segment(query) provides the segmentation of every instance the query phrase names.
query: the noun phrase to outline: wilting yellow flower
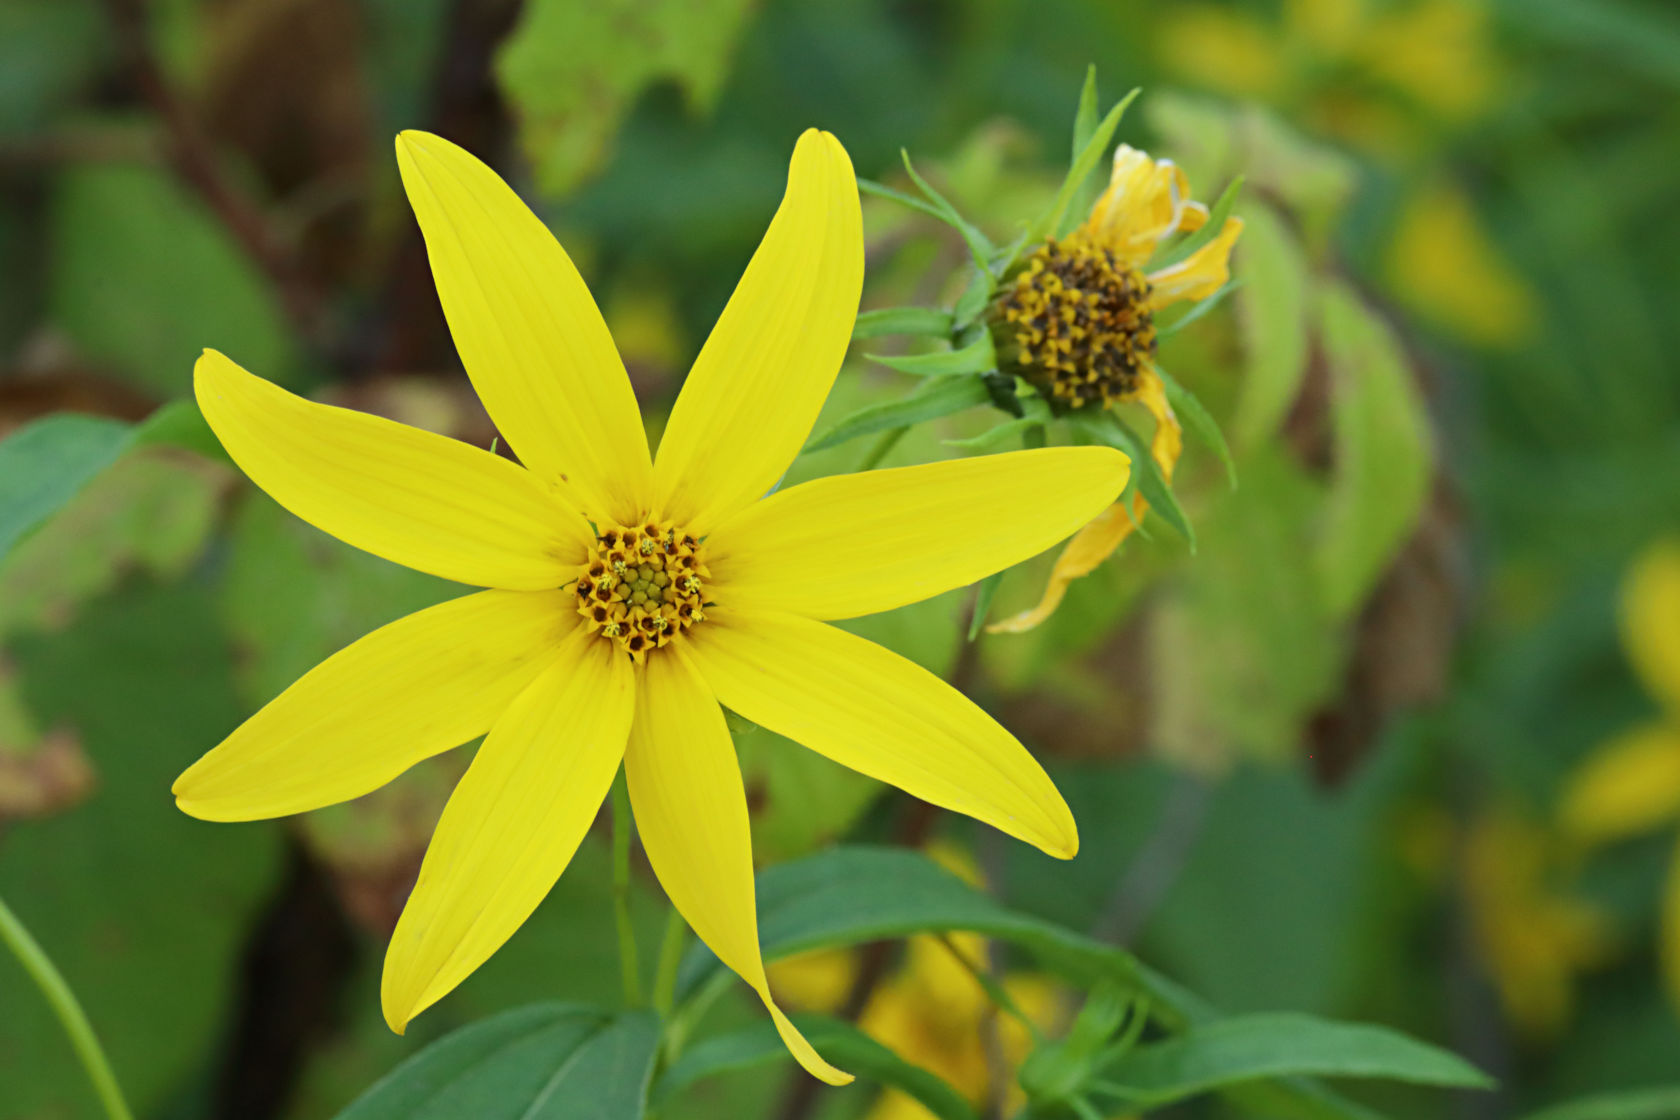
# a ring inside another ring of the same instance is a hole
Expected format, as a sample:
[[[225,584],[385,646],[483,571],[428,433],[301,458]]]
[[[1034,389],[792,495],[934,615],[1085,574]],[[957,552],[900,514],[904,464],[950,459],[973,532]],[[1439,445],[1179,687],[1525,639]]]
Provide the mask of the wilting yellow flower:
[[[803,444],[841,363],[860,297],[864,256],[857,188],[848,156],[834,137],[811,130],[797,144],[782,205],[689,375],[653,458],[620,357],[582,278],[547,229],[488,167],[439,137],[409,131],[396,142],[402,178],[426,240],[439,296],[464,365],[488,411],[524,465],[421,430],[297,398],[208,351],[195,368],[195,393],[208,422],[242,470],[288,510],[352,545],[414,568],[489,589],[421,611],[365,636],[304,676],[177,779],[179,807],[205,820],[249,820],[302,812],[365,794],[425,757],[487,735],[443,813],[386,957],[381,1002],[394,1031],[455,987],[506,940],[539,903],[574,854],[623,761],[642,844],[668,896],[703,941],[762,997],[791,1051],[816,1077],[847,1080],[813,1051],[773,1002],[758,949],[747,801],[721,704],[834,760],[1068,858],[1078,847],[1073,818],[1048,777],[1018,742],[955,689],[908,660],[823,622],[894,608],[973,581],[1049,546],[1105,506],[1125,484],[1126,458],[1108,449],[1056,448],[821,479],[768,496]]]
[[[1214,237],[1181,261],[1150,270],[1150,260],[1171,237],[1201,229],[1210,216],[1206,205],[1193,200],[1185,172],[1168,160],[1156,161],[1143,152],[1122,144],[1115,153],[1110,181],[1083,224],[1066,237],[1038,249],[997,299],[991,313],[1001,366],[1032,382],[1058,409],[1104,407],[1134,400],[1150,411],[1156,424],[1150,454],[1169,483],[1182,448],[1182,433],[1154,364],[1156,344],[1155,314],[1177,302],[1205,300],[1229,280],[1229,256],[1244,223],[1231,216]],[[1057,561],[1039,605],[989,627],[993,632],[1019,632],[1035,628],[1057,608],[1070,581],[1094,570],[1128,536],[1148,507],[1140,496],[1134,509],[1117,502],[1071,540]]]
[[[1632,565],[1623,588],[1621,621],[1627,653],[1637,674],[1663,709],[1661,718],[1625,731],[1598,747],[1567,784],[1559,809],[1563,829],[1587,847],[1611,843],[1680,822],[1680,538],[1668,538],[1649,547]],[[1662,912],[1660,958],[1671,1001],[1680,1009],[1680,850],[1678,846],[1667,877]]]
[[[1572,1009],[1574,977],[1580,971],[1604,962],[1612,945],[1605,917],[1587,902],[1560,893],[1552,884],[1558,862],[1551,835],[1513,813],[1498,810],[1474,822],[1465,847],[1465,888],[1473,939],[1485,969],[1493,980],[1508,1019],[1524,1033],[1541,1039],[1555,1034],[1568,1020]]]

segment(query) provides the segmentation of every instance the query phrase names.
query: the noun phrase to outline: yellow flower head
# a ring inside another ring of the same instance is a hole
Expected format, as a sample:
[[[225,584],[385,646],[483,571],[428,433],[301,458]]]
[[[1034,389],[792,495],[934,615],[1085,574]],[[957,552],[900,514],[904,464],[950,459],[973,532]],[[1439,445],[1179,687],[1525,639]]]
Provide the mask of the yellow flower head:
[[[818,1078],[848,1080],[819,1057],[773,1002],[758,949],[747,802],[721,705],[854,768],[1067,858],[1078,847],[1073,817],[1045,773],[1017,741],[953,688],[907,660],[825,623],[916,602],[1022,560],[1076,529],[1124,487],[1125,457],[1094,447],[1046,449],[817,480],[766,497],[801,448],[840,366],[860,297],[864,254],[856,180],[843,147],[814,129],[797,143],[782,204],[685,382],[656,455],[651,457],[628,378],[601,315],[573,264],[546,228],[490,168],[438,137],[407,131],[396,142],[402,180],[423,232],[443,309],[465,368],[486,408],[522,463],[380,418],[301,400],[207,350],[194,371],[198,404],[236,464],[288,510],[356,547],[423,571],[487,589],[405,617],[365,637],[312,670],[185,772],[173,786],[181,809],[203,819],[233,821],[293,814],[363,795],[427,756],[486,735],[443,813],[386,957],[381,1001],[394,1031],[455,987],[507,939],[540,902],[579,846],[622,761],[641,840],[664,890],[701,939],[761,996],[795,1057]]]
[[[1178,302],[1207,299],[1229,280],[1229,257],[1244,225],[1239,217],[1228,217],[1216,235],[1182,260],[1151,269],[1150,262],[1171,238],[1200,229],[1209,220],[1208,206],[1192,199],[1190,185],[1181,168],[1124,144],[1115,151],[1110,182],[1081,226],[1061,240],[1047,243],[1030,257],[992,307],[992,320],[1001,366],[1031,382],[1059,409],[1138,402],[1156,421],[1150,454],[1169,482],[1182,448],[1182,431],[1154,365],[1156,349],[1155,313]],[[1020,632],[1035,628],[1055,611],[1071,581],[1092,571],[1119,547],[1147,508],[1140,497],[1135,511],[1118,502],[1082,530],[1061,553],[1039,605],[990,627],[991,631]]]

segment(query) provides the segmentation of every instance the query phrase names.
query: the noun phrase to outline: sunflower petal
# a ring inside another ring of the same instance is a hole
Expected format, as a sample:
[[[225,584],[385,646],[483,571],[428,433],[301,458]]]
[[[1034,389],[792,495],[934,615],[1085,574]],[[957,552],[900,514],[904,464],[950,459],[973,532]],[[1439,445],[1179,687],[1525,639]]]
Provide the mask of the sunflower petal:
[[[771,995],[760,953],[747,802],[734,747],[719,705],[679,644],[646,661],[624,766],[639,835],[651,865],[671,901],[706,945],[761,996],[787,1046],[807,1072],[831,1084],[845,1084],[852,1079],[822,1059],[780,1010]]]
[[[1042,768],[1016,739],[953,687],[918,665],[877,645],[826,624],[791,615],[718,609],[689,634],[697,666],[719,701],[747,719],[797,741],[843,765],[900,788],[928,802],[973,817],[1062,859],[1077,852],[1077,832],[1071,812]]]
[[[315,667],[184,772],[172,786],[181,810],[195,817],[223,821],[262,819],[298,813],[358,797],[381,786],[415,763],[483,734],[499,714],[550,661],[556,642],[576,626],[577,616],[558,593],[487,591],[452,600],[407,616],[370,633]]]
[[[545,480],[564,488],[585,513],[629,523],[645,514],[651,468],[645,434],[627,374],[599,310],[571,260],[546,227],[491,169],[457,146],[426,132],[406,131],[397,137],[396,150],[402,181],[425,238],[437,291],[461,360],[489,414],[523,462]]]
[[[792,158],[786,192],[765,236],[687,377],[660,445],[654,469],[659,510],[698,533],[767,492],[788,467],[809,434],[844,357],[861,295],[863,256],[860,207],[853,169],[845,150],[833,136],[813,129],[801,136]]]
[[[781,492],[751,506],[720,526],[708,542],[708,563],[721,603],[793,612],[817,618],[844,618],[891,609],[967,584],[1033,556],[1074,531],[1120,495],[1130,467],[1124,454],[1107,447],[1066,447],[1024,451],[819,479]]]
[[[1154,161],[1147,153],[1122,143],[1114,153],[1110,182],[1099,197],[1083,227],[1087,235],[1112,249],[1127,263],[1140,264],[1149,258],[1162,240],[1178,230],[1201,224],[1195,217],[1186,218],[1190,189],[1184,172],[1169,160]]]
[[[1666,538],[1648,547],[1635,562],[1624,585],[1622,600],[1622,627],[1631,663],[1653,695],[1680,721],[1680,538]]]
[[[467,444],[373,415],[307,401],[245,371],[222,354],[207,349],[195,365],[195,394],[203,415],[231,457],[254,482],[293,514],[355,547],[418,570],[470,584],[519,590],[556,588],[584,558],[592,535],[583,519],[519,465]]]
[[[623,754],[633,710],[634,680],[629,662],[609,646],[580,630],[558,648],[555,661],[513,701],[495,723],[444,810],[390,944],[382,979],[382,1002],[388,1025],[400,1034],[412,1018],[453,989],[501,946],[537,907],[571,859],[606,796]]]
[[[1584,844],[1594,845],[1618,841],[1667,824],[1680,816],[1680,729],[1656,722],[1625,733],[1598,747],[1566,783],[1559,802],[1560,821],[1565,831]]]
[[[1229,256],[1243,228],[1242,218],[1228,217],[1217,235],[1182,261],[1147,276],[1150,287],[1150,306],[1154,311],[1183,300],[1198,301],[1212,295],[1230,280]]]

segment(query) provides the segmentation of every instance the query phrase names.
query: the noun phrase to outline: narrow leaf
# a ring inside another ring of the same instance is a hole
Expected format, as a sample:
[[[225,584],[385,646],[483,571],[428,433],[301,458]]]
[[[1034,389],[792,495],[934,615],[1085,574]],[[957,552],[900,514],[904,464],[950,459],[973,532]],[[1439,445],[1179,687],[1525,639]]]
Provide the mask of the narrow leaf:
[[[965,219],[949,201],[920,175],[914,167],[906,149],[901,149],[901,158],[907,173],[915,184],[935,207],[942,217],[962,235],[977,266],[983,271],[990,272],[990,260],[996,250],[984,233]]]
[[[1077,162],[1096,132],[1099,122],[1099,97],[1096,76],[1096,68],[1094,63],[1088,67],[1075,116],[1070,157],[1070,167]],[[1075,215],[1088,213],[1101,189],[1088,174],[1077,186],[1070,207],[1070,212]]]
[[[1163,518],[1185,538],[1193,552],[1196,546],[1194,530],[1150,452],[1148,444],[1117,416],[1104,410],[1096,418],[1075,420],[1076,426],[1090,438],[1125,452],[1132,461],[1132,476],[1140,493]]]
[[[1113,107],[1098,125],[1082,149],[1076,156],[1050,207],[1031,228],[1028,242],[1035,242],[1052,235],[1060,235],[1077,223],[1078,213],[1072,210],[1072,203],[1082,184],[1097,166],[1109,144],[1126,109],[1139,93],[1140,89],[1134,89]]]
[[[1223,227],[1232,209],[1245,181],[1243,176],[1239,175],[1232,180],[1213,207],[1207,220],[1201,227],[1176,243],[1166,247],[1149,263],[1147,271],[1151,272],[1180,263],[1215,238]]]
[[[1524,1120],[1675,1120],[1680,1117],[1680,1086],[1628,1090],[1597,1095],[1558,1104],[1528,1115]]]
[[[850,1024],[824,1016],[796,1015],[793,1021],[816,1049],[832,1062],[860,1076],[906,1093],[940,1120],[975,1120],[975,1113],[960,1094],[936,1075],[909,1063]],[[651,1095],[654,1106],[664,1109],[672,1098],[696,1082],[715,1075],[792,1061],[771,1022],[762,1021],[746,1029],[699,1043],[682,1055],[658,1080]]]
[[[1005,571],[998,571],[980,581],[978,585],[972,614],[967,634],[967,641],[972,642],[978,638],[988,618],[993,600],[1005,574]]]
[[[1230,293],[1243,286],[1243,280],[1235,279],[1228,282],[1210,295],[1192,305],[1188,311],[1167,324],[1157,326],[1157,336],[1163,338],[1174,335],[1210,312],[1221,303]]]
[[[972,342],[962,348],[914,355],[887,355],[865,354],[868,359],[901,372],[922,376],[941,376],[970,373],[983,373],[996,368],[996,359],[990,335],[983,333]]]
[[[910,335],[944,337],[950,333],[953,321],[952,313],[930,308],[907,306],[871,310],[859,313],[851,336],[856,341],[887,335]]]
[[[870,405],[845,417],[806,446],[803,453],[815,452],[839,445],[861,436],[922,423],[991,402],[988,392],[982,381],[968,377],[932,379],[901,400]]]
[[[1155,370],[1162,380],[1169,403],[1177,414],[1184,420],[1186,426],[1214,451],[1224,464],[1230,485],[1234,490],[1238,484],[1234,459],[1219,425],[1196,396],[1158,365]]]
[[[970,282],[959,297],[952,312],[954,330],[961,330],[970,326],[985,309],[992,296],[995,286],[994,275],[983,270],[975,269],[971,275]]]
[[[1490,1088],[1492,1080],[1457,1056],[1394,1031],[1376,1026],[1339,1023],[1300,1014],[1257,1014],[1222,1020],[1192,1029],[1170,1040],[1133,1049],[1105,1071],[1104,1080],[1125,1089],[1113,1096],[1153,1108],[1223,1087],[1262,1078],[1305,1076],[1376,1078],[1452,1088]]]

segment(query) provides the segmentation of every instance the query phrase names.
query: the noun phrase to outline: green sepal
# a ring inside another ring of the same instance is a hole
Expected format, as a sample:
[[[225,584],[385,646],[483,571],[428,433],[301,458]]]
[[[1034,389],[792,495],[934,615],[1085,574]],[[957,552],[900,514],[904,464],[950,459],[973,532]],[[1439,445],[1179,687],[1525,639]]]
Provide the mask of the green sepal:
[[[1081,186],[1096,167],[1113,136],[1126,109],[1139,93],[1140,89],[1134,89],[1115,105],[1097,126],[1083,148],[1075,157],[1069,170],[1050,207],[1029,229],[1028,242],[1032,243],[1051,236],[1061,236],[1077,224],[1078,212],[1073,209],[1072,203]]]
[[[801,454],[824,450],[872,433],[908,427],[989,403],[991,399],[986,387],[978,378],[968,377],[932,378],[903,399],[869,405],[841,419],[805,447]]]
[[[953,328],[953,313],[931,308],[906,306],[871,310],[860,313],[854,325],[852,336],[853,340],[864,340],[887,335],[901,335],[947,337]]]
[[[1090,439],[1116,448],[1127,454],[1132,463],[1132,479],[1138,490],[1154,510],[1184,537],[1194,554],[1196,546],[1194,530],[1149,450],[1148,444],[1111,411],[1103,410],[1095,418],[1075,417],[1074,426]]]
[[[947,376],[959,374],[978,374],[996,369],[996,356],[989,334],[983,333],[962,348],[915,355],[889,355],[865,354],[868,359],[898,371],[919,376]]]
[[[1186,427],[1213,450],[1223,463],[1232,490],[1237,488],[1237,474],[1234,459],[1220,426],[1195,395],[1158,365],[1154,368],[1162,381],[1167,399],[1177,415],[1183,419]]]
[[[988,618],[992,604],[1006,571],[995,572],[977,583],[973,609],[967,632],[967,641],[972,642],[978,638]]]

